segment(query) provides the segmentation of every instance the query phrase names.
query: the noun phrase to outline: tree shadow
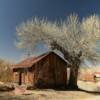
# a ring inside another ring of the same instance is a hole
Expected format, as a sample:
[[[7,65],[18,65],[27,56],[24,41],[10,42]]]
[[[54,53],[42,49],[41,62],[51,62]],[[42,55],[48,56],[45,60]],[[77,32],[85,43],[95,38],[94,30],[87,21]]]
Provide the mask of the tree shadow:
[[[54,88],[54,90],[59,91],[78,91],[87,93],[95,95],[100,95],[100,92],[98,91],[89,91],[78,88]]]

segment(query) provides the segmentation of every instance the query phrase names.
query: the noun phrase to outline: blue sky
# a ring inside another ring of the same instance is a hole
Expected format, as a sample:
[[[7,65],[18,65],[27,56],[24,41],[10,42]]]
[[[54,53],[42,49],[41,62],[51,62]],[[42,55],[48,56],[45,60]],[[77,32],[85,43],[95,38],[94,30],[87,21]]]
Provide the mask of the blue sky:
[[[100,13],[100,0],[0,0],[0,57],[3,58],[14,60],[19,60],[23,53],[18,49],[16,47],[14,43],[15,43],[16,37],[16,26],[23,22],[23,21],[27,21],[27,20],[32,18],[33,16],[46,17],[50,20],[54,20],[58,19],[58,20],[66,18],[66,16],[67,16],[72,13],[77,13],[79,16],[81,18],[85,16],[90,16],[88,15],[94,14],[94,13],[99,15]]]

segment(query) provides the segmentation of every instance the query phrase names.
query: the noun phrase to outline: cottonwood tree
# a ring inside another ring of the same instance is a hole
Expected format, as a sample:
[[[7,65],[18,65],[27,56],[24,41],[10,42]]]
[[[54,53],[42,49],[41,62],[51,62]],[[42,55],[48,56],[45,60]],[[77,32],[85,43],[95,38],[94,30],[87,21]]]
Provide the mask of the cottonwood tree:
[[[95,62],[98,58],[99,54],[100,53],[96,52],[97,44],[96,44],[99,39],[100,41],[100,19],[97,15],[93,15],[86,18],[85,18],[80,22],[77,15],[75,14],[71,14],[73,15],[68,16],[66,20],[60,22],[54,21],[56,22],[49,21],[46,19],[33,18],[33,19],[24,23],[23,23],[16,28],[17,37],[18,39],[17,46],[31,53],[33,53],[34,48],[39,41],[44,41],[51,50],[59,50],[64,56],[64,58],[70,62],[70,68],[71,68],[70,72],[69,87],[76,88],[77,88],[77,82],[78,70],[80,65],[84,60],[85,59],[90,59],[94,61],[95,59]]]

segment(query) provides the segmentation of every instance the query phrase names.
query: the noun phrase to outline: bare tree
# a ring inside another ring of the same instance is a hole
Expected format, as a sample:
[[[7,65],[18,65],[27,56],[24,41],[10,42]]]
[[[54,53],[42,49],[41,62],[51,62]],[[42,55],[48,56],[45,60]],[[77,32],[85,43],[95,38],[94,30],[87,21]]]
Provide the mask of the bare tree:
[[[99,17],[95,15],[85,18],[80,22],[77,15],[75,14],[73,14],[69,16],[68,15],[67,20],[66,20],[59,22],[52,22],[45,19],[34,18],[30,21],[25,22],[27,23],[22,23],[21,25],[16,28],[17,38],[18,36],[18,42],[17,46],[30,52],[33,53],[34,48],[38,41],[44,41],[51,50],[57,49],[58,50],[63,53],[65,59],[67,59],[70,63],[71,70],[70,75],[71,73],[69,84],[69,86],[73,88],[77,88],[77,82],[78,70],[81,62],[85,60],[83,59],[89,59],[94,60],[96,61],[99,55],[97,51],[96,50],[97,46],[96,44],[99,39],[100,41],[100,19]]]

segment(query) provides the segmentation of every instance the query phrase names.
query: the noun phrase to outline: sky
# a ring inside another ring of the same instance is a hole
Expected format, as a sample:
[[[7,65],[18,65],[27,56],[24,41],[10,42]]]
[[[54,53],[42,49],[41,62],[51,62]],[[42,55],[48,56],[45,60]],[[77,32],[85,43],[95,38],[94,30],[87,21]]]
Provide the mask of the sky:
[[[16,48],[15,44],[16,38],[16,26],[17,26],[23,22],[28,21],[26,20],[33,19],[31,18],[35,16],[42,17],[47,17],[49,21],[50,20],[58,20],[65,19],[66,17],[72,13],[76,13],[78,14],[80,19],[83,17],[90,16],[88,15],[95,14],[100,14],[100,0],[0,0],[0,58],[12,60],[18,61],[22,56],[23,54],[23,52],[17,48]]]

